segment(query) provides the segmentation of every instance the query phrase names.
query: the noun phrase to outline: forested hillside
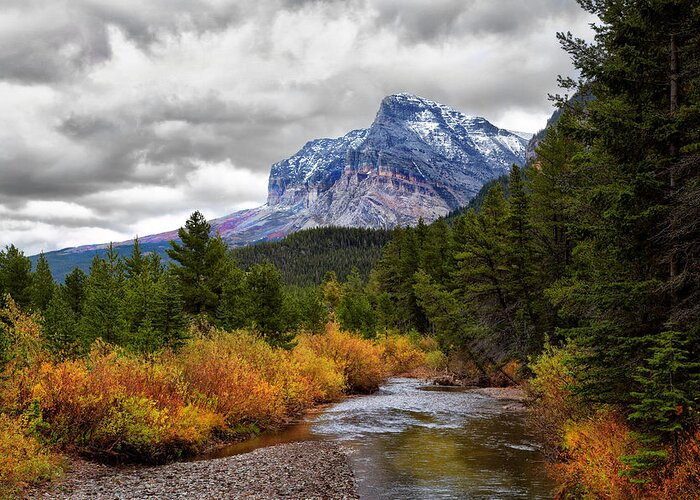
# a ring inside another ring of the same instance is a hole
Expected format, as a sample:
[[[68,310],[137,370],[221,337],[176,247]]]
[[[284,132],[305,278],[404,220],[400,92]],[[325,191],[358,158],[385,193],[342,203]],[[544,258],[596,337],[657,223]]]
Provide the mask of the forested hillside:
[[[280,270],[285,283],[301,286],[320,284],[325,274],[331,270],[340,279],[344,281],[354,267],[366,281],[370,271],[381,255],[383,246],[389,241],[393,232],[388,230],[332,227],[321,227],[302,231],[292,234],[277,242],[267,242],[234,249],[233,256],[243,269],[247,270],[266,259]]]

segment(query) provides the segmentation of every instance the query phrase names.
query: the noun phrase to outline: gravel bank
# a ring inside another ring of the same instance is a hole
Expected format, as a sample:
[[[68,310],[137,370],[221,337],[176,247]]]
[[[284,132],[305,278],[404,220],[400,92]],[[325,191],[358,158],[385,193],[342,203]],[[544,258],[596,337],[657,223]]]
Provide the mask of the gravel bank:
[[[44,490],[27,492],[27,498],[60,498],[83,499],[105,498],[116,499],[155,498],[186,498],[191,499],[228,498],[263,499],[287,498],[302,499],[358,499],[351,469],[344,452],[337,443],[312,441],[286,444],[256,450],[250,453],[219,459],[194,462],[183,462],[151,467],[144,466],[114,467],[86,462],[77,462],[74,469],[66,475],[62,481]]]

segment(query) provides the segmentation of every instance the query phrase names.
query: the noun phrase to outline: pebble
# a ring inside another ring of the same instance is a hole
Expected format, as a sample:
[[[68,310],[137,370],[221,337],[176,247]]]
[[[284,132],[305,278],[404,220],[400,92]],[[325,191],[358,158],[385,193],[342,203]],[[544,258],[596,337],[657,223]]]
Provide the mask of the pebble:
[[[171,499],[358,499],[354,477],[345,453],[339,444],[331,442],[311,441],[285,444],[259,449],[249,453],[219,459],[176,463],[158,466],[112,466],[77,460],[73,468],[61,480],[41,489],[29,490],[25,493],[24,498],[79,499],[106,499],[119,500],[148,498]]]

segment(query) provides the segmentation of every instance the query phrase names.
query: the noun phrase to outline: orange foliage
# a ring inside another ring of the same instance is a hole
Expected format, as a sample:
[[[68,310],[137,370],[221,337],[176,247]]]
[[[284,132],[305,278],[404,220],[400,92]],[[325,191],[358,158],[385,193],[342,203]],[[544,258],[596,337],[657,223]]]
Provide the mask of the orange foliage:
[[[275,366],[274,354],[271,348],[263,346],[261,341],[247,334],[236,335],[217,333],[213,338],[196,340],[187,345],[179,354],[177,362],[182,368],[185,381],[195,401],[207,405],[224,417],[229,425],[244,422],[249,423],[268,424],[280,421],[285,412],[281,390],[270,383],[260,369],[267,370],[266,364]],[[249,346],[240,341],[239,336],[253,343]]]
[[[40,442],[101,457],[147,461],[160,461],[195,452],[216,436],[230,437],[235,434],[278,424],[316,403],[337,400],[345,391],[366,392],[376,389],[385,375],[409,369],[424,361],[424,354],[405,338],[391,337],[380,344],[332,328],[324,335],[301,334],[296,347],[290,351],[271,347],[256,335],[246,332],[225,332],[210,328],[204,329],[177,352],[168,351],[146,357],[128,353],[99,341],[93,345],[89,355],[76,359],[53,360],[42,348],[39,327],[34,317],[23,313],[10,301],[1,314],[4,320],[4,336],[10,339],[11,362],[5,364],[0,379],[0,493],[22,484],[48,477],[56,471],[56,458]],[[14,445],[18,452],[7,451]]]
[[[613,499],[636,498],[640,496],[639,487],[631,483],[629,479],[620,474],[628,468],[621,462],[621,456],[633,454],[636,443],[630,436],[630,430],[625,420],[617,413],[611,411],[599,413],[592,418],[577,422],[570,421],[565,425],[562,447],[564,451],[564,462],[555,466],[555,474],[559,476],[562,488],[558,496],[564,498],[571,496],[587,495],[594,498],[606,498]]]
[[[52,478],[61,474],[62,470],[60,457],[47,450],[38,442],[36,438],[28,434],[20,419],[14,419],[5,414],[0,413],[0,498],[11,498],[16,494],[19,487],[35,482]]]
[[[408,372],[426,363],[426,357],[424,352],[413,344],[408,337],[400,335],[390,335],[380,342],[381,353],[385,367],[390,374],[399,374]]]
[[[349,391],[363,393],[376,390],[386,374],[382,361],[382,349],[370,342],[352,334],[341,332],[336,328],[331,327],[322,335],[302,335],[299,339],[298,348],[310,350],[318,356],[332,360],[339,371],[343,373]]]
[[[670,446],[667,450],[668,455],[672,459],[658,472],[656,481],[649,484],[645,490],[649,493],[649,498],[671,498],[681,500],[694,500],[700,498],[700,429],[695,429],[695,431],[685,436],[680,440],[677,450],[673,450]]]

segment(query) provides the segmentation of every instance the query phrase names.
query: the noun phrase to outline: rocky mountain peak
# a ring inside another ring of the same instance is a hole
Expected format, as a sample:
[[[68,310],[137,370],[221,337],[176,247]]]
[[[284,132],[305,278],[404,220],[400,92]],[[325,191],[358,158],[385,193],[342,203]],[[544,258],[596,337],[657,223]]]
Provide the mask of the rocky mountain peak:
[[[350,131],[340,138],[324,138],[308,141],[296,154],[272,165],[269,179],[267,203],[261,207],[234,213],[211,221],[212,228],[231,244],[237,246],[262,240],[279,238],[301,229],[328,225],[375,228],[390,228],[399,225],[414,225],[421,219],[430,222],[456,208],[466,205],[485,182],[507,173],[511,165],[524,163],[527,140],[522,136],[497,127],[482,117],[469,116],[442,104],[407,93],[398,93],[383,98],[373,123],[367,128]],[[141,238],[143,242],[157,248],[176,236],[173,232]],[[61,251],[66,255],[95,250],[95,245]]]

